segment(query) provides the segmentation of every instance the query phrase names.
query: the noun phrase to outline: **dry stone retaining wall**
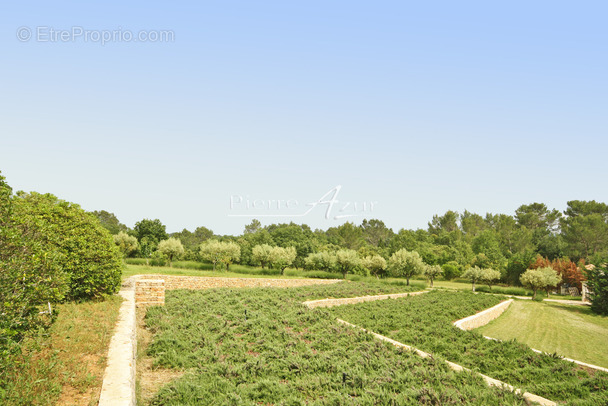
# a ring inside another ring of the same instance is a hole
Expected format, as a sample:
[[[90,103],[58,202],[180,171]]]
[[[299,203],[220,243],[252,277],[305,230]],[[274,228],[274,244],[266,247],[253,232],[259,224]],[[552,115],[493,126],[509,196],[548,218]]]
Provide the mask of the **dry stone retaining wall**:
[[[254,278],[233,278],[211,277],[160,275],[152,274],[150,275],[143,275],[135,277],[136,295],[136,303],[138,306],[145,305],[163,305],[165,297],[165,290],[187,289],[192,290],[197,290],[213,288],[236,288],[259,287],[278,287],[283,288],[325,284],[333,284],[343,281],[336,279],[327,280],[321,279],[276,279]]]
[[[487,324],[491,321],[499,317],[508,307],[513,301],[512,299],[499,303],[499,304],[474,315],[464,318],[453,323],[457,327],[463,330],[471,330],[483,326]]]
[[[304,305],[310,308],[321,307],[330,307],[365,302],[369,301],[382,300],[391,298],[395,299],[396,298],[404,297],[412,295],[418,295],[429,291],[420,291],[418,292],[410,292],[406,293],[390,294],[367,296],[348,298],[335,299],[331,298],[303,302]]]
[[[135,282],[135,302],[138,307],[144,305],[149,306],[160,305],[164,305],[165,301],[165,283],[164,279],[140,279]]]

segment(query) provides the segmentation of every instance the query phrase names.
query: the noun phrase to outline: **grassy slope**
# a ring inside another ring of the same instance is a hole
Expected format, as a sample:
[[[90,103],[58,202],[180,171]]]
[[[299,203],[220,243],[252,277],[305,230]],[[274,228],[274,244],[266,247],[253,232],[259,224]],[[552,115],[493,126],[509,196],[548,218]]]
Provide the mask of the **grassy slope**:
[[[153,401],[153,405],[279,404],[283,405],[384,404],[416,405],[421,404],[443,404],[513,405],[522,403],[521,399],[511,393],[488,387],[475,375],[451,372],[444,363],[422,358],[380,342],[368,334],[337,324],[327,309],[308,310],[300,304],[301,300],[323,297],[347,297],[383,292],[370,285],[357,283],[347,283],[338,285],[288,289],[215,289],[203,291],[168,291],[166,306],[149,309],[146,319],[149,328],[156,334],[148,350],[158,366],[187,370],[186,374],[161,390]]]
[[[118,296],[114,296],[103,302],[70,303],[57,306],[59,316],[48,333],[25,341],[23,345],[23,354],[14,359],[14,368],[1,372],[7,379],[9,386],[5,391],[6,398],[0,397],[0,405],[84,405],[95,404],[99,397],[108,348],[122,299]]]
[[[563,305],[555,303],[541,303],[529,301],[515,301],[503,315],[486,326],[477,329],[484,335],[505,340],[515,339],[537,349],[551,353],[555,352],[564,356],[608,368],[608,318],[593,314],[588,307]]]

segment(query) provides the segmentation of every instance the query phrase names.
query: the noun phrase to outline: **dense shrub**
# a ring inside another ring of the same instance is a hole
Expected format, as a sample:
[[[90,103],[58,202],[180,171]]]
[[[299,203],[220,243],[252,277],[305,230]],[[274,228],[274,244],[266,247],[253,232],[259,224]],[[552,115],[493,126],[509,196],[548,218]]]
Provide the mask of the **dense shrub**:
[[[5,368],[6,357],[14,350],[19,349],[15,346],[29,331],[48,326],[53,320],[52,316],[40,314],[41,305],[51,302],[56,302],[62,300],[67,289],[67,276],[58,265],[61,255],[53,251],[47,251],[37,238],[40,233],[44,233],[45,229],[37,229],[16,223],[13,210],[14,202],[11,189],[0,175],[0,342],[0,368]]]
[[[16,226],[31,233],[40,245],[40,253],[47,258],[52,252],[55,257],[51,262],[68,275],[68,290],[65,298],[71,300],[79,300],[95,298],[115,293],[120,286],[122,269],[122,256],[108,230],[101,226],[97,218],[92,214],[86,212],[76,204],[61,200],[51,194],[28,193],[20,192],[13,198],[14,214],[14,222]]]
[[[457,262],[455,261],[450,261],[440,266],[442,267],[443,273],[443,278],[447,280],[451,280],[461,275],[461,271],[459,266]]]
[[[154,266],[159,266],[159,267],[167,265],[168,261],[168,260],[167,256],[160,251],[154,251],[151,255],[149,262],[149,265]]]
[[[592,305],[591,306],[592,311],[598,314],[604,315],[608,315],[608,268],[603,260],[599,266],[591,267],[587,271],[587,282],[588,286],[593,293],[590,296]]]

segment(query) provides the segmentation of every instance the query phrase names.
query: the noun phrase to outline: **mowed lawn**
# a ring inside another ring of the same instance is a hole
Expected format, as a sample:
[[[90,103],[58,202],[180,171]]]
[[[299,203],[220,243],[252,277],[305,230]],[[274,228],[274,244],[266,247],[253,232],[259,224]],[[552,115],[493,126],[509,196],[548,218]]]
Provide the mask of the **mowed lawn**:
[[[504,340],[516,339],[536,349],[551,353],[555,352],[560,355],[588,363],[608,368],[608,318],[596,315],[587,307],[567,305],[546,302],[542,303],[530,301],[516,300],[510,306],[504,314],[487,325],[475,330],[487,336]]]

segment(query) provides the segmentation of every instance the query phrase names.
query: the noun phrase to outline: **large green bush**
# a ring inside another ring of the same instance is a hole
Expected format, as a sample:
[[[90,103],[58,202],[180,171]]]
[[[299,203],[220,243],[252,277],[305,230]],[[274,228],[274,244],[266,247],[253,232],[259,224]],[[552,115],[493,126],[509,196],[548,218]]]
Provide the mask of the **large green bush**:
[[[9,353],[19,348],[14,345],[19,342],[27,332],[51,324],[54,315],[40,313],[42,305],[62,300],[67,287],[66,275],[58,264],[60,254],[54,250],[46,250],[37,238],[47,230],[43,227],[37,229],[15,222],[14,201],[11,188],[4,182],[4,177],[0,176],[0,342],[0,368],[6,367],[5,362]]]
[[[68,279],[68,290],[66,296],[67,300],[80,300],[96,298],[116,292],[120,286],[122,269],[122,256],[115,244],[111,235],[99,222],[95,216],[86,212],[78,205],[61,200],[51,194],[28,193],[18,192],[13,200],[14,210],[14,220],[17,226],[32,233],[44,253],[58,253],[52,263],[66,272]]]

